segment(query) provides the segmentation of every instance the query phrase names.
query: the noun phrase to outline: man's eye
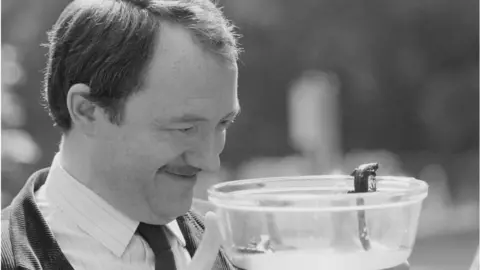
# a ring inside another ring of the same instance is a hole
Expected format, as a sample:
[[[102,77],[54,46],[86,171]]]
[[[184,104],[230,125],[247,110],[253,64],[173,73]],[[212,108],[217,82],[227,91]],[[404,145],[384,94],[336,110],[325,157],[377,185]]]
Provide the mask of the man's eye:
[[[224,121],[220,122],[220,128],[224,130],[228,129],[234,122],[234,120],[222,120]]]
[[[182,128],[176,129],[181,132],[186,133],[190,132],[194,130],[194,127],[185,127],[187,128]]]
[[[191,133],[195,131],[196,127],[194,126],[189,126],[182,125],[178,126],[174,126],[169,128],[170,131],[185,133]]]

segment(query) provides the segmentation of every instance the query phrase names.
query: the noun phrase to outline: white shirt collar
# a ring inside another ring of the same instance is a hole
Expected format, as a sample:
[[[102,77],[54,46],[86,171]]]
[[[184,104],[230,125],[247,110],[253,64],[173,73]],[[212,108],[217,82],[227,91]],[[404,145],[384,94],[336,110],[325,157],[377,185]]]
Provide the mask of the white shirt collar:
[[[123,254],[135,233],[140,222],[131,219],[116,209],[98,195],[89,189],[77,180],[62,167],[60,157],[58,153],[53,160],[45,185],[47,196],[54,203],[69,215],[80,228],[97,240],[119,257]],[[172,220],[167,226],[171,232],[178,240],[181,245],[185,247],[185,240],[176,220]]]

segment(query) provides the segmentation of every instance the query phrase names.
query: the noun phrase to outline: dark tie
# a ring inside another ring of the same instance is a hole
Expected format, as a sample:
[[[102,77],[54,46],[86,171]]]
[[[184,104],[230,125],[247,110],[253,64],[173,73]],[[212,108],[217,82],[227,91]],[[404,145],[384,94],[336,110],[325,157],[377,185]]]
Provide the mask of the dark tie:
[[[155,255],[155,270],[176,270],[174,254],[167,238],[165,225],[153,225],[144,223],[140,223],[137,229],[137,231],[145,240],[149,245]]]

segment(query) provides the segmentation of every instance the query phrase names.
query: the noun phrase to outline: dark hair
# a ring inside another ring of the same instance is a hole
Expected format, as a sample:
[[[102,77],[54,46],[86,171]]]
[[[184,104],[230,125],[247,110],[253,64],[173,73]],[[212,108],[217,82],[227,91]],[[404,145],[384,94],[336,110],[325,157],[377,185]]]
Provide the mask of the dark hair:
[[[129,96],[141,89],[144,73],[154,52],[156,36],[160,33],[160,24],[167,22],[180,24],[190,31],[204,48],[230,62],[237,62],[238,56],[237,37],[233,30],[233,25],[227,21],[218,7],[208,0],[186,0],[180,1],[158,0],[75,0],[66,7],[53,27],[48,33],[48,58],[45,74],[43,97],[47,104],[49,113],[56,125],[66,132],[71,129],[71,120],[66,103],[66,98],[70,87],[77,83],[84,83],[92,89],[87,98],[104,109],[112,123],[121,124],[124,105]]]

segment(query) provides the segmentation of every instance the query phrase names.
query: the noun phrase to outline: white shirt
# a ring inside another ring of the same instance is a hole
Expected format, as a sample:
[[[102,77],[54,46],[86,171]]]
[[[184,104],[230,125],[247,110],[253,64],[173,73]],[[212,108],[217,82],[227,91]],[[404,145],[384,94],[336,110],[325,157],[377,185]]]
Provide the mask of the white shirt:
[[[60,164],[60,155],[56,154],[45,183],[35,194],[36,202],[42,214],[49,226],[62,251],[74,269],[99,269],[134,270],[141,269],[155,270],[155,258],[153,252],[145,240],[135,232],[140,222],[132,220],[114,208],[99,196],[71,176]],[[168,237],[174,253],[177,269],[185,269],[191,259],[185,247],[185,240],[175,220],[166,225],[169,229]]]

